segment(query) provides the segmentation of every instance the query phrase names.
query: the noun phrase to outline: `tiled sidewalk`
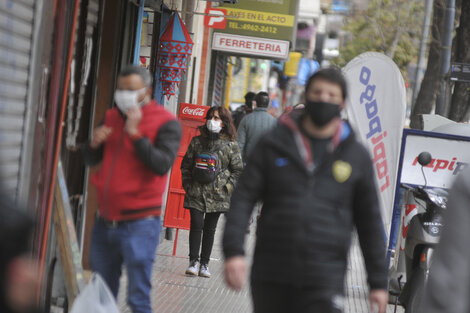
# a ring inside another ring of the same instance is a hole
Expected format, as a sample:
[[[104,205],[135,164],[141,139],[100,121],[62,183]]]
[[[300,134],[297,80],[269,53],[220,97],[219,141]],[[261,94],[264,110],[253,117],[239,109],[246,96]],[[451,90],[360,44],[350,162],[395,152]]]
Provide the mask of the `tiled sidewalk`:
[[[188,231],[179,231],[178,242],[176,256],[172,256],[173,248],[173,241],[163,240],[159,246],[153,274],[152,305],[154,313],[209,313],[252,312],[252,308],[248,285],[240,292],[233,292],[225,286],[223,279],[223,269],[222,254],[220,238],[225,220],[221,218],[219,224],[209,267],[213,278],[186,277],[184,273],[189,262],[187,257],[188,251]],[[345,313],[369,313],[366,297],[367,287],[362,255],[356,242],[351,251],[349,268],[347,279]],[[122,313],[131,313],[130,309],[125,304],[126,279],[124,275],[121,281],[121,289],[119,299],[120,308]],[[253,229],[248,237],[248,251],[252,251],[255,236]],[[390,304],[386,312],[393,313],[395,308]],[[402,313],[403,309],[398,307],[397,312]]]

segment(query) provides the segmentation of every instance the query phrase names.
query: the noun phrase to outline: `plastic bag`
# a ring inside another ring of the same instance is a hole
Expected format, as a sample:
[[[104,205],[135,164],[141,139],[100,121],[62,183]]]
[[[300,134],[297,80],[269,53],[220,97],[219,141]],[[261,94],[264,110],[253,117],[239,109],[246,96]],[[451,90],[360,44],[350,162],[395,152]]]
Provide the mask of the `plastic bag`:
[[[75,300],[71,309],[71,313],[120,313],[115,299],[102,277],[98,273],[93,273],[88,284],[82,291]]]

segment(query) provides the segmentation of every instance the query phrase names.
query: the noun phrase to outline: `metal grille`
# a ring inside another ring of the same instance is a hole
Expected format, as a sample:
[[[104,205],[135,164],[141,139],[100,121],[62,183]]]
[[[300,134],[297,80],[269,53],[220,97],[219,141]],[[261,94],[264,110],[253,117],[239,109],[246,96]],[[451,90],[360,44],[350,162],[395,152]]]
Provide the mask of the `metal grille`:
[[[0,175],[2,183],[7,190],[15,194],[17,190],[22,148],[24,123],[28,90],[28,82],[30,67],[32,36],[34,17],[34,0],[0,0],[0,119]]]

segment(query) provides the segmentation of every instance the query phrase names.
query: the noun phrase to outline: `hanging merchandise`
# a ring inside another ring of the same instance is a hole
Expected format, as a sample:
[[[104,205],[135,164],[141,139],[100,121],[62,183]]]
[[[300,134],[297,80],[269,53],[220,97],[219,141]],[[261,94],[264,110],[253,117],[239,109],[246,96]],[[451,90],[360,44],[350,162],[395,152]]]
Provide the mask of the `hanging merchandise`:
[[[193,42],[185,26],[178,13],[176,12],[172,14],[172,15],[163,33],[160,38],[160,45],[157,60],[160,74],[159,76],[162,86],[163,94],[167,96],[168,100],[172,95],[176,95],[179,85],[186,73],[188,60],[192,53]]]

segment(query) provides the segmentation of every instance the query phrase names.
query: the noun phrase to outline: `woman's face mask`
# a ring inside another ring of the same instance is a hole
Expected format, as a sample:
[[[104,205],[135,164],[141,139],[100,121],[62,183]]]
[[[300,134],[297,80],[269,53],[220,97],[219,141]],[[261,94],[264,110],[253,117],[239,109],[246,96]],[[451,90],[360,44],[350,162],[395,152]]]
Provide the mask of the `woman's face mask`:
[[[148,88],[141,88],[143,89],[135,90],[124,90],[116,89],[114,95],[114,99],[117,105],[121,112],[125,113],[130,109],[137,106],[141,106],[145,103],[145,99],[139,102],[138,100],[139,96],[145,93],[147,89]]]
[[[217,121],[210,119],[211,120],[207,120],[206,125],[209,131],[213,132],[214,133],[218,133],[222,130],[221,121]]]

